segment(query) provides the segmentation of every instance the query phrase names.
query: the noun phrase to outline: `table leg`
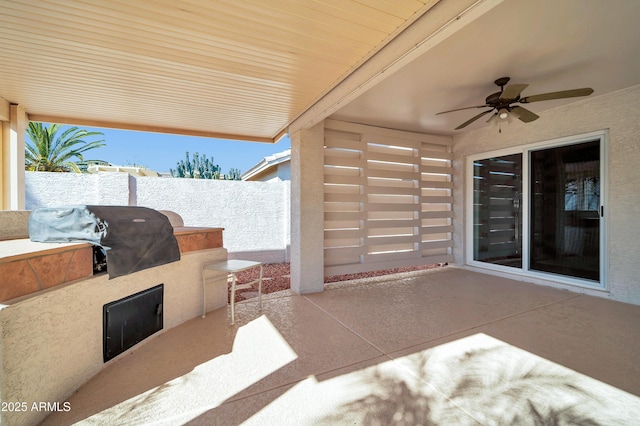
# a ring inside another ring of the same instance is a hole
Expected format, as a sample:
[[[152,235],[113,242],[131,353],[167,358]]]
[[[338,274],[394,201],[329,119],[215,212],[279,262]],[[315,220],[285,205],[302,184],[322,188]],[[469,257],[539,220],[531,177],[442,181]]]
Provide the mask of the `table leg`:
[[[202,318],[206,318],[206,287],[205,274],[205,270],[203,267],[202,274],[202,291],[203,303]]]
[[[263,266],[261,263],[259,266],[260,270],[259,277],[259,309],[262,310],[262,288],[263,270]]]
[[[231,325],[235,325],[235,314],[234,310],[235,302],[236,280],[237,280],[236,275],[235,273],[231,273],[232,277],[232,285],[231,302],[230,300],[231,306]]]

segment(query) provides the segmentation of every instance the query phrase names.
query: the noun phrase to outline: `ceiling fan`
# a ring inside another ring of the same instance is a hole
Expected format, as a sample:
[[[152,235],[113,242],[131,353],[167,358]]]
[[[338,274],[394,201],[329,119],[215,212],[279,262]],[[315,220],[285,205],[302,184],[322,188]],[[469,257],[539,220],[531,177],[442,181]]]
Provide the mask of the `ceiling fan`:
[[[587,96],[595,91],[591,88],[583,88],[547,93],[524,97],[520,97],[521,92],[530,85],[526,84],[515,84],[507,85],[510,79],[509,77],[501,77],[494,82],[501,90],[486,97],[486,104],[477,106],[465,107],[437,113],[436,115],[448,113],[462,110],[480,108],[491,108],[478,114],[462,124],[455,128],[456,131],[467,126],[483,116],[493,112],[493,114],[487,122],[497,119],[504,120],[508,118],[510,113],[522,121],[526,123],[536,120],[540,117],[528,109],[521,106],[511,104],[518,103],[523,104],[542,101],[567,98]]]

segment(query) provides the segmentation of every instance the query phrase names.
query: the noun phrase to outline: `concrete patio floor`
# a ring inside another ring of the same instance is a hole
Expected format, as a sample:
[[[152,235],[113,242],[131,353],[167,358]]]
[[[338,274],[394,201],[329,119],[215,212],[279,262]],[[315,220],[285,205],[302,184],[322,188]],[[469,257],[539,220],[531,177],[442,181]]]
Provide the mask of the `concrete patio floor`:
[[[640,409],[640,307],[449,267],[382,282],[328,285],[326,292],[301,296],[283,293],[265,298],[262,313],[252,301],[236,305],[236,326],[229,325],[227,308],[208,313],[205,319],[197,317],[136,347],[131,354],[113,362],[68,399],[71,411],[54,413],[45,420],[45,425],[88,424],[230,425],[383,424],[636,424]]]

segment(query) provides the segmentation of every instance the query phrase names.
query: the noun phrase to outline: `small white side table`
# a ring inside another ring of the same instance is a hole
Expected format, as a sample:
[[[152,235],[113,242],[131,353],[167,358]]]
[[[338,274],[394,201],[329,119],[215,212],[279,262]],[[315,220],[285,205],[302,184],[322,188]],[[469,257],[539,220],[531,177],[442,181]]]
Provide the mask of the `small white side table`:
[[[207,264],[203,265],[202,275],[203,293],[203,307],[202,318],[206,318],[206,281],[205,274],[207,270],[226,273],[228,280],[232,282],[230,304],[231,302],[231,325],[235,324],[235,312],[234,310],[236,289],[242,289],[251,288],[254,284],[258,283],[258,296],[259,308],[262,309],[262,302],[261,298],[262,288],[263,267],[261,262],[232,259],[226,261]],[[255,267],[259,267],[259,278],[250,282],[245,284],[237,285],[237,273]]]

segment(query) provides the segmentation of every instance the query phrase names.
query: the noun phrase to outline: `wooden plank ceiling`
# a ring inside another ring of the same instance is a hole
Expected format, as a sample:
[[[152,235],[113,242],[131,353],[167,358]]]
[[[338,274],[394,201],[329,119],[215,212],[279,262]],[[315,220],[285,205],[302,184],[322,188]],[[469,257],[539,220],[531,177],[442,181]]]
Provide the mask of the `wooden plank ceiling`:
[[[79,124],[272,142],[282,135],[292,121],[382,47],[434,5],[439,0],[248,0],[134,0],[1,0],[0,8],[0,97],[24,107],[32,120]]]

